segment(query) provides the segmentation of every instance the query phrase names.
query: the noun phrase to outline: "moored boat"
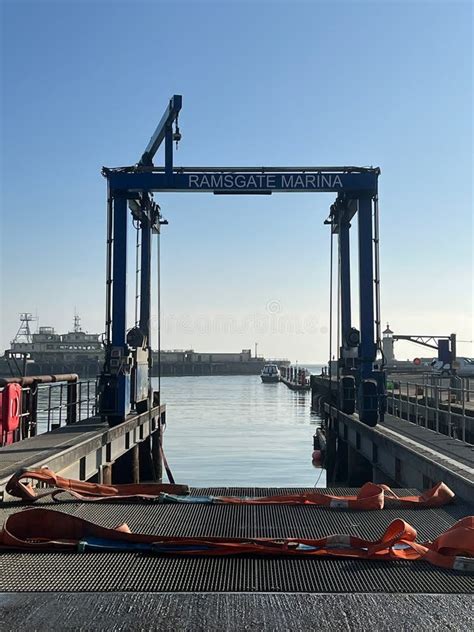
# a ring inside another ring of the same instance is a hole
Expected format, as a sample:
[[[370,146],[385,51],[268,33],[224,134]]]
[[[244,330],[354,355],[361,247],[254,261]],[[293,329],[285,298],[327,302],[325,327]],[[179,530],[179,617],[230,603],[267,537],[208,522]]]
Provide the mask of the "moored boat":
[[[261,374],[261,378],[262,382],[267,383],[274,383],[280,381],[280,370],[276,364],[266,364],[263,368]]]

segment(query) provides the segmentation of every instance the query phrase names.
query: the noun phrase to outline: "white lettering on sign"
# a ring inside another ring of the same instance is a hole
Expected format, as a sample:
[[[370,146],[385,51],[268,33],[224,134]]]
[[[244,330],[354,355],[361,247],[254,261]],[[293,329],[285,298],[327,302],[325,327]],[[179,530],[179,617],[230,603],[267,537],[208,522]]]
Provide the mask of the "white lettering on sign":
[[[331,174],[190,174],[188,178],[188,187],[192,189],[206,189],[221,190],[230,189],[269,190],[275,189],[280,190],[304,190],[335,189],[343,187],[341,179],[339,175]]]

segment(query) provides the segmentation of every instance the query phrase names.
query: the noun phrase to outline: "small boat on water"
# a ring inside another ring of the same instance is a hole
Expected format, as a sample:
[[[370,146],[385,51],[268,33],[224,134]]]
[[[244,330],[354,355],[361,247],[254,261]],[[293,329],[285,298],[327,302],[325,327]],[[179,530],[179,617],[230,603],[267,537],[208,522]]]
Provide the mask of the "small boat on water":
[[[266,364],[263,368],[261,374],[261,378],[262,382],[267,383],[274,383],[280,381],[280,370],[276,364]]]

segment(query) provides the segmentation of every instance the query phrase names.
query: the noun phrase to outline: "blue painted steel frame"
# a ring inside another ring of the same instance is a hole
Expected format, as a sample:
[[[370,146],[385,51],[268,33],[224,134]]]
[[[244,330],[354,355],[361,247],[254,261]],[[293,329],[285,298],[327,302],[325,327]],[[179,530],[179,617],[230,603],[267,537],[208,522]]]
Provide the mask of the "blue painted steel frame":
[[[359,354],[361,379],[372,377],[373,366],[376,355],[376,346],[374,340],[374,285],[373,262],[373,236],[372,213],[372,197],[362,195],[359,199],[358,218],[358,237],[359,271],[360,339]]]
[[[130,412],[130,372],[128,348],[126,344],[126,301],[127,221],[127,201],[138,197],[126,191],[127,187],[111,185],[109,177],[109,190],[113,200],[112,220],[113,224],[112,249],[112,276],[108,281],[111,285],[111,335],[106,352],[105,372],[114,376],[107,388],[114,390],[106,399],[108,406],[115,401],[114,423],[123,418]],[[151,314],[151,237],[154,221],[159,222],[159,213],[148,195],[143,195],[135,205],[140,224],[141,241],[140,288],[140,329],[146,337],[149,356],[149,369],[151,366],[150,324]],[[138,164],[140,167],[153,166],[153,159],[161,144],[165,142],[165,178],[168,182],[173,177],[173,136],[172,125],[177,118],[182,106],[182,95],[174,95],[168,105]],[[117,361],[120,353],[120,369],[115,365],[112,371],[112,363]],[[150,371],[147,379],[151,379]]]
[[[150,340],[151,332],[150,328],[151,308],[151,224],[148,217],[143,217],[141,221],[141,252],[140,275],[140,295],[139,326],[141,330],[147,337],[147,344],[150,345]]]
[[[346,209],[342,210],[339,225],[339,265],[341,312],[341,330],[343,347],[347,347],[348,336],[352,327],[351,316],[351,290],[350,267],[350,236],[349,238],[350,223],[348,219]]]
[[[281,172],[266,168],[226,169],[193,170],[173,167],[173,140],[172,123],[177,117],[182,105],[181,95],[174,95],[136,168],[104,169],[114,202],[113,284],[112,301],[112,345],[125,349],[126,323],[126,257],[127,199],[147,199],[147,194],[160,191],[199,192],[238,194],[269,194],[275,192],[334,192],[339,194],[337,202],[344,202],[339,208],[336,222],[339,235],[339,269],[341,289],[341,326],[344,345],[351,328],[350,243],[349,238],[350,220],[356,209],[358,214],[360,333],[358,383],[359,387],[358,408],[361,419],[373,416],[373,407],[363,387],[369,382],[381,383],[374,370],[376,347],[374,339],[374,280],[372,202],[377,192],[378,169],[337,168],[287,169]],[[141,273],[140,327],[150,340],[150,290],[151,224],[142,217],[142,250]],[[127,408],[127,384],[125,379],[118,382],[118,414],[126,416]],[[162,141],[165,141],[165,169],[153,169],[153,158]],[[377,398],[381,389],[377,386]]]
[[[136,171],[132,172],[110,170],[107,174],[111,188],[117,190],[127,191],[130,198],[135,197],[136,192],[202,192],[225,193],[246,193],[253,194],[289,191],[294,192],[328,192],[343,193],[357,197],[361,194],[375,194],[377,187],[378,170],[366,171],[355,173],[334,172],[330,173],[279,173],[271,172],[263,173],[256,168],[254,173],[220,173],[211,171],[207,173],[180,173],[175,170],[172,174],[159,172]]]
[[[172,150],[172,137],[172,125],[178,116],[182,106],[182,95],[174,95],[170,100],[169,104],[164,113],[139,162],[139,165],[152,165],[154,156],[168,133],[168,138],[166,144],[168,159],[168,152]],[[171,170],[172,168],[172,155],[171,157]]]
[[[111,341],[113,346],[124,347],[125,343],[126,317],[126,280],[127,258],[127,224],[128,214],[126,197],[112,193],[113,197],[113,256],[112,279],[112,330]]]
[[[120,356],[113,359],[120,362],[121,366],[116,375],[116,394],[114,398],[117,417],[124,418],[130,411],[130,375],[128,371],[128,366],[124,366],[126,355],[126,317],[127,273],[127,223],[128,217],[127,198],[116,192],[112,192],[113,200],[113,253],[112,276],[112,312],[111,345]],[[112,349],[108,349],[108,361],[110,370],[111,355]]]

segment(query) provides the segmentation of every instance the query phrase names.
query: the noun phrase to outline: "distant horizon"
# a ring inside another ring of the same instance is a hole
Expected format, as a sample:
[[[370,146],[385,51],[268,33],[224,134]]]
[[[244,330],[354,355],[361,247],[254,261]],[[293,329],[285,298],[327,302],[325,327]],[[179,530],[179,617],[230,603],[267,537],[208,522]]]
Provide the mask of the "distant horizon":
[[[283,360],[289,360],[293,364],[304,364],[310,366],[328,366],[329,358],[322,360],[300,360],[295,357],[294,361],[291,357],[281,356],[276,354],[266,353],[260,354],[257,349],[258,356],[255,356],[255,343],[251,346],[244,346],[240,349],[234,348],[222,348],[218,350],[214,349],[210,350],[193,346],[160,347],[162,352],[185,352],[190,351],[199,354],[239,353],[245,350],[250,350],[252,358],[262,358],[266,360],[278,359]],[[396,361],[410,362],[415,358],[419,358],[423,360],[428,360],[436,357],[436,353],[434,349],[432,354],[426,354],[420,350],[420,352],[406,358],[396,353]],[[68,333],[73,333],[73,328],[66,331],[59,331],[53,324],[43,325],[35,317],[31,322],[36,322],[36,328],[31,330],[31,334],[38,333],[40,327],[52,327],[57,334],[62,335]],[[82,324],[81,331],[93,335],[101,336],[104,332],[93,332],[88,329],[82,328]],[[462,354],[458,352],[457,357],[473,357],[466,354]],[[81,315],[76,312],[73,313],[80,318],[81,323],[83,320]],[[157,352],[159,349],[152,345],[152,351]],[[74,325],[74,314],[73,316],[73,327]],[[23,313],[32,313],[30,312],[20,312]],[[257,348],[260,343],[257,342]],[[401,343],[397,342],[397,345]]]

